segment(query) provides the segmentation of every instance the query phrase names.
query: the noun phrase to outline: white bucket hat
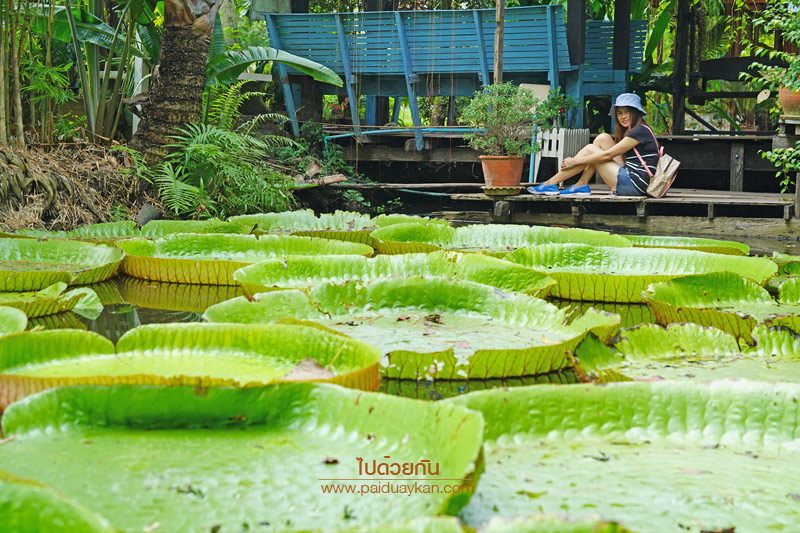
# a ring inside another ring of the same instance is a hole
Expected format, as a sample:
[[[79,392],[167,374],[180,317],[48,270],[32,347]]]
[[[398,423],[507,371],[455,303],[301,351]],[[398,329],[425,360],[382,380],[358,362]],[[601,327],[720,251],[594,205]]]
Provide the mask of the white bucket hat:
[[[609,113],[609,117],[615,115],[615,108],[619,106],[635,108],[644,114],[647,114],[641,103],[641,100],[639,96],[633,93],[623,93],[617,96],[616,100]]]

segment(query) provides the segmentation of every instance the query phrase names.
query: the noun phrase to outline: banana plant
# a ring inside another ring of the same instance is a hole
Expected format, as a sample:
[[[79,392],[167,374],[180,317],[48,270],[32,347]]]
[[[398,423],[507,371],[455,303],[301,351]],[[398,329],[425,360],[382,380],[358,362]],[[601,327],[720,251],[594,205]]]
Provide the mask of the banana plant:
[[[74,4],[74,0],[65,0],[65,6],[56,6],[52,28],[52,38],[73,44],[89,133],[94,140],[112,140],[116,135],[125,98],[139,90],[133,83],[132,68],[134,58],[141,59],[149,70],[154,68],[159,61],[163,37],[162,18],[164,7],[152,0],[129,0],[119,4],[118,24],[113,28],[101,18],[99,6],[90,5],[88,10]],[[330,69],[313,61],[265,46],[252,46],[239,51],[226,50],[219,18],[215,17],[206,72],[206,84],[231,83],[253,63],[282,62],[322,82],[342,86],[342,79]],[[49,10],[41,5],[34,13],[33,32],[47,34]],[[97,51],[102,48],[108,51],[102,69]],[[116,69],[117,76],[111,76]]]

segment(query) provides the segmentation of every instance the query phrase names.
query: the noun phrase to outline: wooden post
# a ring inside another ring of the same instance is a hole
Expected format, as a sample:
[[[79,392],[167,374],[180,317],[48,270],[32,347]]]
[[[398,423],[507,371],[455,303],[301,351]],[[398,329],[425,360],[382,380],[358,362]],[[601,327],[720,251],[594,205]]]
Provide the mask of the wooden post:
[[[505,0],[496,0],[496,24],[494,44],[494,84],[502,83],[503,79],[503,59],[504,35]]]
[[[375,125],[380,126],[384,125],[390,121],[389,100],[389,96],[366,96],[368,110],[365,122],[369,125]],[[392,3],[387,0],[365,0],[365,11],[393,11]],[[387,19],[391,19],[392,15],[387,13]]]
[[[631,0],[615,0],[614,7],[613,55],[612,66],[613,70],[621,70],[625,71],[629,70],[629,58],[630,36]]]
[[[673,79],[673,117],[672,134],[682,134],[685,129],[685,108],[687,60],[688,34],[690,22],[689,0],[678,0],[676,32],[674,42],[674,51],[675,55]]]
[[[795,218],[800,218],[800,172],[797,172],[795,178],[795,205],[794,214]]]
[[[569,51],[570,63],[574,65],[579,65],[585,63],[585,35],[586,31],[585,27],[586,15],[586,0],[569,0],[567,7],[567,40]]]
[[[744,163],[744,142],[734,142],[731,144],[730,161],[730,191],[743,191]]]

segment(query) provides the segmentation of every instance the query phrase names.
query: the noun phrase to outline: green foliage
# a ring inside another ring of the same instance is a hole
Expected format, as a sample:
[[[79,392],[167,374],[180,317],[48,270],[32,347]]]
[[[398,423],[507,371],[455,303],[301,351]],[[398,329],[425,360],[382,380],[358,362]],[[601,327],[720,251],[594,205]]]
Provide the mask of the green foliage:
[[[531,135],[533,123],[533,115],[531,111],[539,103],[531,91],[522,89],[511,83],[504,83],[487,86],[477,92],[462,113],[462,121],[471,126],[484,129],[482,133],[469,134],[464,137],[472,148],[488,155],[500,155],[523,156],[531,153]]]
[[[755,51],[758,56],[781,61],[786,63],[787,67],[756,63],[752,68],[758,71],[758,75],[743,74],[745,79],[763,87],[767,87],[773,90],[784,88],[800,92],[800,55],[796,52],[782,51],[769,47],[757,46]],[[797,7],[793,7],[787,2],[770,2],[766,8],[754,22],[755,26],[761,29],[763,33],[780,32],[785,43],[800,45],[800,14]]]
[[[153,173],[153,181],[158,187],[161,198],[169,210],[180,216],[191,215],[199,217],[224,216],[289,209],[294,203],[291,192],[292,179],[265,166],[263,159],[269,146],[292,144],[289,139],[279,137],[262,139],[252,135],[228,130],[210,124],[190,125],[180,129],[170,147],[173,151],[162,165]]]
[[[27,94],[32,104],[39,106],[49,99],[57,106],[76,99],[69,87],[69,81],[68,74],[72,67],[72,63],[48,67],[32,57],[24,57],[23,62],[24,77],[22,91]]]
[[[534,115],[534,121],[540,129],[548,129],[551,127],[560,127],[568,114],[578,108],[578,103],[576,99],[570,96],[562,94],[560,86],[554,89],[550,89],[548,98],[537,106]]]
[[[794,184],[795,174],[800,172],[800,141],[797,141],[794,147],[764,151],[761,152],[761,157],[771,162],[778,170],[775,176],[781,179],[782,192],[786,192],[790,190],[790,186]]]

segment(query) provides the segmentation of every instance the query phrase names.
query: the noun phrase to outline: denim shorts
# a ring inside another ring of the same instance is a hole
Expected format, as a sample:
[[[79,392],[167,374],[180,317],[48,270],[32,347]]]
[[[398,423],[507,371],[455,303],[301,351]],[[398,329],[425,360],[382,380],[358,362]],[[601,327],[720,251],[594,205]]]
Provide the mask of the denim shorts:
[[[634,185],[628,168],[624,166],[620,166],[617,177],[618,180],[615,191],[615,194],[619,196],[645,196],[645,193],[640,192]]]

